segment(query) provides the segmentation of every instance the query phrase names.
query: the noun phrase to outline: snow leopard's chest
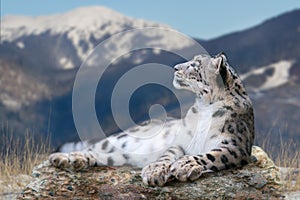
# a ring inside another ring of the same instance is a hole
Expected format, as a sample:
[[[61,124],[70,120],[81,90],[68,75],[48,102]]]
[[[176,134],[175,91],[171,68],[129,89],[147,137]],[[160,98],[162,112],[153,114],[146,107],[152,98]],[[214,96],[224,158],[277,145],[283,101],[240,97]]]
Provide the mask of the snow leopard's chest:
[[[200,102],[196,102],[194,106],[189,110],[185,118],[183,119],[185,122],[184,124],[185,126],[182,133],[178,133],[176,139],[178,144],[183,146],[187,154],[198,154],[206,152],[217,146],[221,142],[221,137],[218,133],[220,128],[224,123],[224,119],[217,119],[213,118],[213,114],[219,106],[217,105],[205,105]]]

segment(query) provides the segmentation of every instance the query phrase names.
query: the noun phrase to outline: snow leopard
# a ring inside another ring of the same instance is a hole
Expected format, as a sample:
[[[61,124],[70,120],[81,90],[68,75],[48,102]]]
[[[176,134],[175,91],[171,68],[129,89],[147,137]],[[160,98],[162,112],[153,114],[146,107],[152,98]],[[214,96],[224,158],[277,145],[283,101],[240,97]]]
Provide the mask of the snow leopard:
[[[198,55],[188,61],[174,66],[174,73],[173,86],[178,89],[191,91],[195,97],[195,101],[182,119],[171,119],[166,121],[160,129],[160,122],[153,120],[142,123],[127,130],[98,141],[85,141],[77,143],[63,145],[58,152],[51,154],[49,158],[50,162],[53,166],[68,170],[79,171],[95,166],[118,166],[129,165],[142,168],[141,177],[144,184],[151,186],[162,186],[172,180],[185,181],[192,181],[198,179],[204,173],[230,169],[246,165],[250,162],[251,150],[255,136],[254,123],[254,115],[252,103],[238,74],[230,64],[224,52],[213,56],[206,54]],[[159,134],[152,134],[151,130],[159,128]],[[136,137],[138,136],[151,134],[151,137]],[[75,148],[79,145],[85,148]]]

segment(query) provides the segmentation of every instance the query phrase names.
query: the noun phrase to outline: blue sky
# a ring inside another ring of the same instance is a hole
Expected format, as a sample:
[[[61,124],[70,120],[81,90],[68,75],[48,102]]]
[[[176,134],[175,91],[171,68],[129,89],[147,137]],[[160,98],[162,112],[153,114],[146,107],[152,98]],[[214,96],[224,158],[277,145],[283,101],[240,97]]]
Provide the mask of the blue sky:
[[[166,0],[154,0],[150,1],[136,0],[119,1],[113,0],[25,0],[1,0],[1,18],[6,15],[24,15],[35,16],[65,12],[83,6],[100,5],[105,6],[128,16],[154,21],[166,24],[183,33],[191,36],[206,39],[213,38],[234,31],[242,30],[258,24],[265,20],[283,13],[300,7],[300,0],[283,0],[279,1],[269,0],[253,0],[249,1],[237,0],[230,0],[226,1],[216,0],[188,0],[184,1]]]

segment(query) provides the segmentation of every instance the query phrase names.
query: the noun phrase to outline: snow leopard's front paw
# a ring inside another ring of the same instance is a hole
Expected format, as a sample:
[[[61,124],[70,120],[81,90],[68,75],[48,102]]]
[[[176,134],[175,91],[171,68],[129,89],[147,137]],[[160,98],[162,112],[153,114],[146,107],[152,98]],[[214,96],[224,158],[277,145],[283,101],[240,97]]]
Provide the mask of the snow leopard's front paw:
[[[187,156],[184,156],[179,159],[172,164],[170,170],[170,175],[173,176],[180,181],[185,181],[190,180],[192,181],[198,179],[202,174],[203,170],[203,166],[199,165],[193,157],[194,156],[190,156],[186,155]]]
[[[65,169],[70,167],[68,156],[68,154],[66,153],[54,153],[49,156],[49,160],[52,165],[58,168],[62,168]]]
[[[92,158],[87,157],[84,153],[78,152],[73,152],[69,154],[65,153],[55,153],[50,155],[49,160],[52,165],[59,168],[65,169],[69,169],[75,171],[77,171],[88,168],[90,166],[96,161]]]
[[[169,176],[169,172],[171,163],[163,162],[153,162],[143,168],[141,175],[143,180],[144,184],[152,186],[163,186],[168,180]]]

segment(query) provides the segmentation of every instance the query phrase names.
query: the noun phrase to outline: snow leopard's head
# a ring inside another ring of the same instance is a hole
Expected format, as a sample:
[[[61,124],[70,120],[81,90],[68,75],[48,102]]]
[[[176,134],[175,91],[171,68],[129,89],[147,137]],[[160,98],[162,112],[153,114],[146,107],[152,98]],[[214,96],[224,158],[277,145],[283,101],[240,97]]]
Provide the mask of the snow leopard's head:
[[[206,54],[196,56],[190,61],[184,63],[178,64],[174,68],[175,70],[173,84],[175,88],[180,89],[184,89],[189,90],[201,97],[208,95],[216,95],[217,92],[226,91],[224,90],[232,89],[234,83],[238,81],[241,85],[241,82],[238,76],[230,65],[228,64],[227,59],[224,53],[220,53],[213,57]]]

